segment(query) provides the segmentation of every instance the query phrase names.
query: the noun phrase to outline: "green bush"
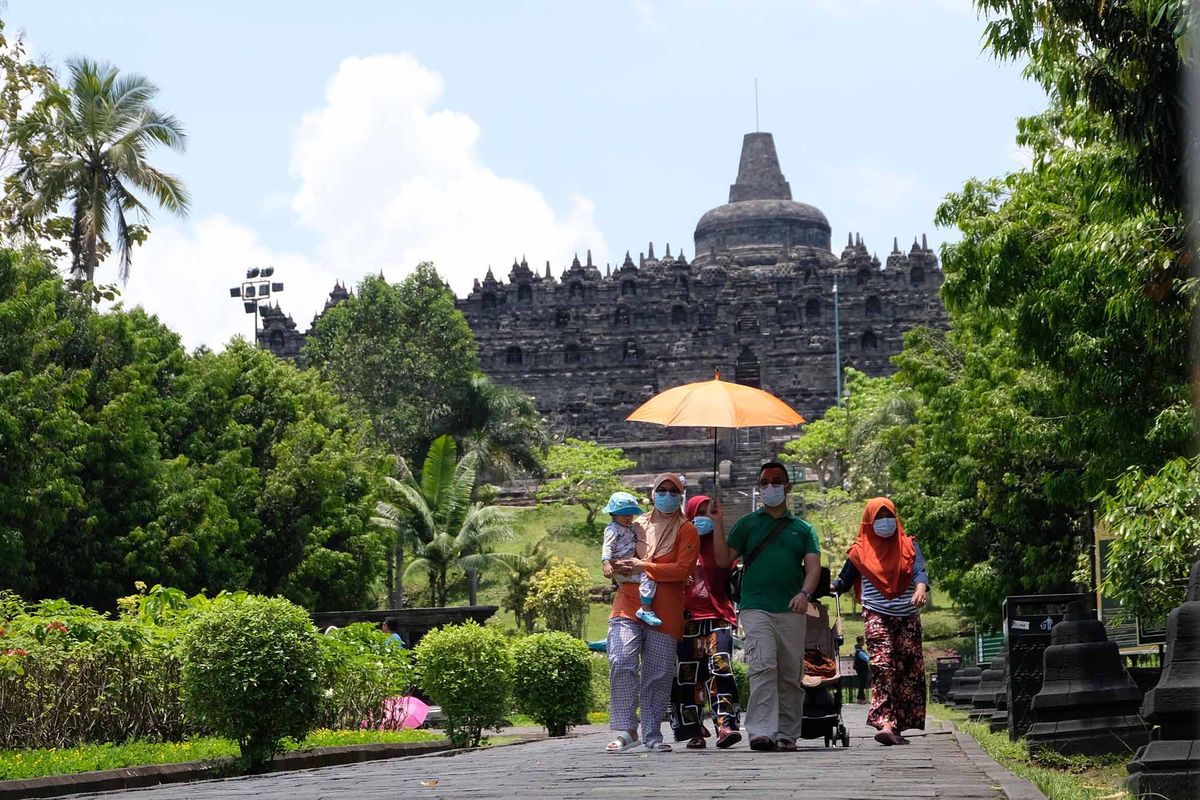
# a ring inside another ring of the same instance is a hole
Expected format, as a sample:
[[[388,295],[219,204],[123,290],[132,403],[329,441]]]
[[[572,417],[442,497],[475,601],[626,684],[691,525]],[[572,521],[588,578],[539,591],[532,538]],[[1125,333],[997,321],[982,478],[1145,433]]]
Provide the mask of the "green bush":
[[[745,662],[734,660],[732,666],[734,676],[738,691],[739,700],[739,704],[742,709],[748,708],[749,693],[749,689],[748,668]]]
[[[507,644],[499,632],[469,621],[461,625],[452,625],[434,629],[424,636],[416,648],[418,678],[421,686],[433,702],[441,707],[449,738],[458,747],[479,745],[484,730],[498,729],[505,717],[512,689],[513,665]]]
[[[302,739],[318,724],[322,706],[324,662],[318,636],[305,610],[281,598],[249,597],[220,600],[198,614],[184,635],[182,682],[186,711],[214,732],[238,742],[243,768],[259,769],[281,750],[280,741],[286,737]]]
[[[592,700],[590,711],[597,712],[608,712],[610,700],[610,680],[609,663],[606,655],[591,654],[589,660],[592,678]]]
[[[533,577],[526,605],[545,621],[547,630],[565,632],[577,638],[582,638],[584,625],[586,621],[590,602],[589,591],[591,581],[588,572],[574,561],[555,558],[549,568],[538,573]]]
[[[581,640],[560,632],[550,632],[529,636],[516,641],[511,648],[514,665],[514,693],[517,709],[546,727],[550,737],[563,736],[572,725],[586,719],[592,697],[590,655],[586,645]]]
[[[63,748],[96,741],[123,741],[131,739],[178,740],[187,733],[179,690],[179,661],[174,648],[178,632],[129,615],[114,621],[90,609],[55,599],[28,604],[12,593],[0,591],[0,750],[32,748]]]
[[[387,726],[386,703],[389,698],[407,694],[415,682],[415,673],[410,652],[370,623],[356,623],[318,637],[325,661],[326,697],[321,722],[322,727],[337,729]]]

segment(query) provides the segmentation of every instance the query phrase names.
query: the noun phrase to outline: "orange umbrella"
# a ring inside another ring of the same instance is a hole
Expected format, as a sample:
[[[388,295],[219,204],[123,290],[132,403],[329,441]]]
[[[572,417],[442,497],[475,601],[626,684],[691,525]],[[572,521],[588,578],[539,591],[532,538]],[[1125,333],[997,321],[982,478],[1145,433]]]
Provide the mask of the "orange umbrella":
[[[696,427],[727,428],[791,426],[805,423],[803,417],[774,395],[759,389],[721,380],[718,372],[714,380],[687,384],[669,389],[653,397],[627,417],[628,421],[646,422],[671,427]],[[714,485],[717,471],[717,439],[714,429]]]

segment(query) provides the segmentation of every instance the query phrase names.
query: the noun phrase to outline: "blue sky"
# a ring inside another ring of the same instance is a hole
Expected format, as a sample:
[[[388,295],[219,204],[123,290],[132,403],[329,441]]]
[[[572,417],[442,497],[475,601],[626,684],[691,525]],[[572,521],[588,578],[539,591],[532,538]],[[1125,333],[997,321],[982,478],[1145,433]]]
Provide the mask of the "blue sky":
[[[195,196],[190,219],[154,218],[150,242],[137,253],[125,302],[143,304],[181,332],[186,344],[217,346],[250,325],[226,292],[246,267],[273,262],[288,286],[282,302],[304,330],[335,279],[353,282],[372,270],[399,280],[418,260],[430,259],[461,293],[492,264],[503,278],[515,255],[560,274],[575,251],[591,247],[600,263],[668,243],[692,256],[692,230],[702,212],[726,200],[743,134],[755,129],[754,80],[759,82],[760,129],[772,132],[795,198],[822,207],[833,225],[835,248],[854,230],[883,257],[897,235],[903,247],[924,231],[935,244],[953,236],[931,223],[939,199],[969,177],[999,175],[1021,166],[1013,144],[1014,118],[1040,111],[1046,99],[1012,64],[999,64],[981,50],[982,22],[966,0],[884,0],[521,2],[160,2],[128,0],[119,4],[11,0],[4,19],[27,34],[33,52],[53,65],[82,54],[150,77],[161,87],[158,104],[180,117],[191,135],[186,155],[161,154],[159,163],[183,177]]]

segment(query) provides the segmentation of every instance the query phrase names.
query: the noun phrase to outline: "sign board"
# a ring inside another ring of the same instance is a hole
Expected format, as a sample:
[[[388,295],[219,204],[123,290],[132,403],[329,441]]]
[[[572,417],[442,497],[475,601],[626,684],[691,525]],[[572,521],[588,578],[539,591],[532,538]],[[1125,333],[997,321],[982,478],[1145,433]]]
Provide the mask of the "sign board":
[[[977,664],[989,663],[998,655],[1003,654],[1005,643],[1004,633],[992,632],[994,633],[976,634],[976,660]]]

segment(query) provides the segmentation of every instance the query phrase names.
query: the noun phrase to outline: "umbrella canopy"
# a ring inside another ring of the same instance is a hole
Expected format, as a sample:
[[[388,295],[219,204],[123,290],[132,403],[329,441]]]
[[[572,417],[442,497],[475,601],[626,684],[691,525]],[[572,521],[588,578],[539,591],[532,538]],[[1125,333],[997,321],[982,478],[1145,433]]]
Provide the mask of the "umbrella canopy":
[[[728,428],[794,426],[806,422],[801,416],[780,399],[762,390],[720,380],[719,373],[714,380],[687,384],[664,391],[652,398],[633,412],[627,419],[631,421],[652,423],[670,427],[695,427]]]
[[[430,707],[418,698],[410,696],[400,696],[386,699],[384,710],[384,720],[381,728],[390,729],[417,728],[424,722],[430,711]]]

